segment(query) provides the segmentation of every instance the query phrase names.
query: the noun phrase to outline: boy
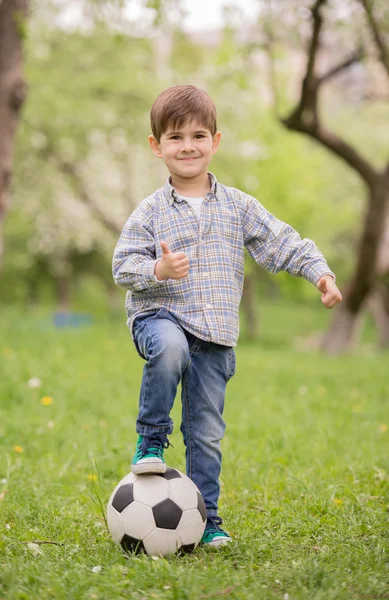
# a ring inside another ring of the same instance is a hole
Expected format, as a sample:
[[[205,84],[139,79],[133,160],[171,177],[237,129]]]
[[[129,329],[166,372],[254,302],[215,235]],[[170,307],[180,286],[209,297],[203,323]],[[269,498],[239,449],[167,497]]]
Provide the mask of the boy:
[[[226,385],[235,372],[235,352],[239,329],[239,307],[243,284],[244,246],[261,266],[274,273],[283,269],[296,276],[303,276],[322,292],[322,303],[330,309],[342,300],[333,275],[323,256],[312,241],[301,238],[290,226],[275,218],[254,198],[239,190],[221,185],[207,168],[219,145],[221,134],[217,129],[215,105],[205,92],[191,85],[169,87],[158,97],[152,107],[150,145],[154,154],[166,163],[170,176],[163,187],[141,202],[125,225],[115,250],[113,261],[113,273],[116,284],[127,289],[126,306],[129,326],[137,352],[145,361],[136,428],[139,438],[131,470],[136,474],[165,473],[164,450],[170,445],[167,436],[174,429],[170,414],[180,380],[182,385],[182,418],[181,429],[186,449],[186,472],[202,492],[207,510],[207,524],[201,543],[217,546],[228,543],[231,539],[218,516],[219,478],[221,467],[220,441],[224,435],[225,424],[222,418]]]

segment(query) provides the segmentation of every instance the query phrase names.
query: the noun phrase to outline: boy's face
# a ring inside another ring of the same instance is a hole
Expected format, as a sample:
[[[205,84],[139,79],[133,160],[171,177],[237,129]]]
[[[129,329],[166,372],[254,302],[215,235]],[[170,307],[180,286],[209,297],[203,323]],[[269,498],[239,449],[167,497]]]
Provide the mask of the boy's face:
[[[151,134],[149,137],[149,142],[154,153],[158,157],[163,159],[171,175],[191,179],[196,177],[207,171],[208,166],[217,150],[221,137],[221,133],[217,132],[213,137],[210,131],[198,123],[193,122],[184,126],[178,130],[174,130],[170,127],[162,135],[159,143]]]

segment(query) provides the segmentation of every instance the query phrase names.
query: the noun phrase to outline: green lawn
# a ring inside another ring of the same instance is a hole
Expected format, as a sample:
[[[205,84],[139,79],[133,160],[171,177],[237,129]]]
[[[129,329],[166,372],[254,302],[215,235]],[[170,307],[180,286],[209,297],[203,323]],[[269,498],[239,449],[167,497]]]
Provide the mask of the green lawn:
[[[363,346],[354,356],[330,358],[311,350],[296,352],[296,337],[302,338],[325,327],[331,314],[316,305],[266,304],[261,313],[262,339],[256,344],[241,340],[237,349],[237,373],[228,387],[226,409],[227,432],[223,444],[224,456],[220,513],[235,542],[220,552],[199,548],[191,556],[154,560],[146,556],[127,559],[109,537],[99,505],[99,497],[104,507],[114,486],[128,471],[136,437],[134,427],[143,362],[136,354],[123,319],[95,319],[94,324],[86,328],[54,330],[48,316],[24,314],[2,308],[0,325],[0,599],[134,599],[199,600],[225,598],[237,600],[356,599],[389,598],[388,537],[389,515],[389,353],[374,353],[368,331]],[[172,416],[177,424],[167,456],[168,463],[184,471],[184,452],[179,430],[179,401]],[[41,378],[41,389],[30,389],[26,383],[33,377]],[[35,540],[46,540],[60,544],[27,545]]]

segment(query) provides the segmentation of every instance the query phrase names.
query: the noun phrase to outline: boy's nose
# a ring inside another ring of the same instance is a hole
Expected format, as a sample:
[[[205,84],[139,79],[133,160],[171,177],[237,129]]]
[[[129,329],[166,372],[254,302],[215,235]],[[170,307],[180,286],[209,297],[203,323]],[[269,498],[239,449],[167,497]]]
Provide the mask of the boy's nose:
[[[194,149],[194,147],[193,143],[191,139],[183,139],[182,148],[182,150],[186,151],[190,151]]]

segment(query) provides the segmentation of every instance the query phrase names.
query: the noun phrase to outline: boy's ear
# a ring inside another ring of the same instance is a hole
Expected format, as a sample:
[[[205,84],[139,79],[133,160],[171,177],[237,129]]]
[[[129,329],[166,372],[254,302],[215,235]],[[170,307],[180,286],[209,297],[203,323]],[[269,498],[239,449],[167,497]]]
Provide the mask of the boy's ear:
[[[154,153],[158,158],[162,158],[162,153],[160,149],[160,143],[155,139],[153,135],[149,135],[148,138],[148,140],[152,150]]]
[[[217,131],[213,137],[212,144],[212,153],[215,154],[218,148],[222,135],[220,131]]]

